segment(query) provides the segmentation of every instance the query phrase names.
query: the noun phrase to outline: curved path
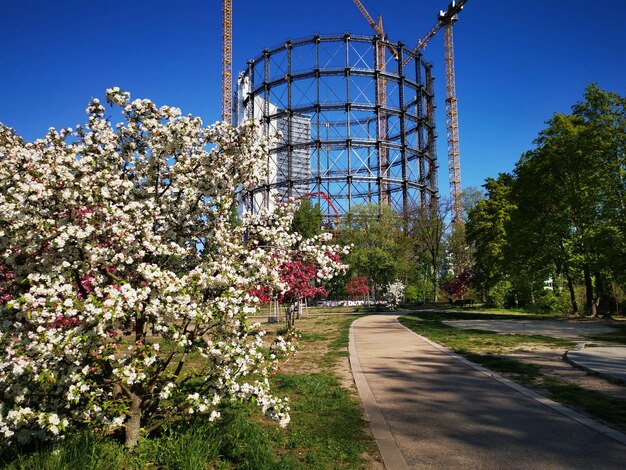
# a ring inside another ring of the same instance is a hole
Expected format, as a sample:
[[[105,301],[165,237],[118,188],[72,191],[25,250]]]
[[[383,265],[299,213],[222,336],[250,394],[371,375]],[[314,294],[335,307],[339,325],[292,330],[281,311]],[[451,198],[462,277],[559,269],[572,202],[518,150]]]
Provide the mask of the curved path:
[[[624,469],[626,459],[626,436],[589,419],[467,361],[405,328],[397,322],[397,315],[372,315],[354,321],[350,334],[350,355],[356,384],[386,466],[390,470],[407,468],[460,469]]]

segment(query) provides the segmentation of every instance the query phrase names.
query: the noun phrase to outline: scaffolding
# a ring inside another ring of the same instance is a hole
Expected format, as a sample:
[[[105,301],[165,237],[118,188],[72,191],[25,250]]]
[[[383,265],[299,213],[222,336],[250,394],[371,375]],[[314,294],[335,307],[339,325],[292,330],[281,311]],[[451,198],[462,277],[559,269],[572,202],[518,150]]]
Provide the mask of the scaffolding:
[[[415,207],[437,204],[437,168],[435,140],[433,81],[431,65],[401,43],[391,43],[380,37],[353,36],[347,34],[340,36],[317,36],[297,41],[288,41],[279,47],[264,50],[259,57],[248,62],[246,70],[239,74],[237,95],[237,123],[249,119],[260,120],[267,136],[280,131],[281,136],[268,157],[268,178],[266,182],[246,195],[243,202],[252,213],[272,206],[275,199],[296,198],[308,193],[316,193],[318,203],[330,223],[335,217],[335,212],[321,194],[327,194],[342,218],[356,205],[370,203],[388,204],[396,211],[407,216]],[[380,103],[380,95],[387,97]]]

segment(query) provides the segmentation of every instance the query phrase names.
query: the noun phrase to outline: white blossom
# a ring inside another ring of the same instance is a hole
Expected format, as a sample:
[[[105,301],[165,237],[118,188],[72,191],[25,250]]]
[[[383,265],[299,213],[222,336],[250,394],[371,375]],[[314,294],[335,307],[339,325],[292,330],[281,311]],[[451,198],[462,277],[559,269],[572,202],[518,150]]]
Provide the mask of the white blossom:
[[[404,295],[405,287],[401,280],[397,280],[387,286],[385,292],[385,297],[388,306],[392,308],[396,308],[404,299]]]
[[[237,190],[254,188],[264,179],[270,142],[261,137],[259,124],[247,122],[235,129],[223,122],[205,128],[198,117],[183,116],[179,109],[135,98],[116,87],[106,91],[106,103],[121,109],[122,118],[117,125],[97,98],[87,106],[88,123],[59,131],[50,129],[45,137],[30,144],[0,124],[0,380],[0,441],[25,440],[39,436],[62,437],[67,429],[86,422],[95,429],[123,428],[133,394],[148,406],[143,417],[150,422],[150,413],[201,414],[217,420],[221,406],[231,400],[254,400],[265,414],[285,425],[290,421],[286,401],[272,395],[267,378],[281,357],[294,349],[291,339],[281,338],[269,351],[263,348],[261,331],[247,323],[246,315],[255,311],[258,298],[250,292],[261,287],[280,295],[288,287],[280,278],[280,263],[295,256],[318,264],[320,281],[327,280],[346,267],[333,256],[346,249],[331,244],[332,236],[324,233],[308,241],[289,231],[296,205],[287,203],[276,211],[242,215],[242,224],[233,227],[231,213]],[[179,374],[176,366],[193,352],[205,360]],[[195,378],[181,391],[180,382],[191,373]]]

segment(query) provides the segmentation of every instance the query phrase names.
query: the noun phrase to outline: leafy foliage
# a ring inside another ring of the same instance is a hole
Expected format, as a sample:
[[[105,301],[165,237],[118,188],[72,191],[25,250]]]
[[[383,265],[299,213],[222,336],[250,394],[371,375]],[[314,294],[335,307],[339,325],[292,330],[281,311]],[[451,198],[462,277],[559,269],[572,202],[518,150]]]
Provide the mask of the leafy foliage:
[[[575,287],[582,282],[585,290],[585,311],[593,316],[598,308],[608,309],[619,285],[624,283],[626,251],[626,155],[626,99],[592,85],[585,90],[584,99],[572,107],[572,114],[555,114],[536,140],[536,148],[525,153],[518,162],[513,175],[502,175],[486,181],[487,198],[470,211],[467,226],[467,239],[476,246],[475,262],[476,284],[486,293],[509,285],[511,295],[522,304],[539,306],[546,309],[561,303],[560,297],[550,300],[543,292],[546,279],[564,280],[571,304],[570,311],[578,312]]]
[[[472,272],[468,270],[464,270],[458,275],[453,279],[449,281],[444,285],[444,289],[451,297],[451,298],[456,300],[465,298],[466,293],[472,282],[474,277]]]
[[[310,199],[304,198],[299,200],[299,205],[294,215],[291,228],[293,232],[298,233],[306,238],[310,238],[320,234],[322,230],[323,215],[319,205],[313,205]]]
[[[402,229],[402,219],[388,206],[371,205],[354,207],[341,228],[338,237],[340,243],[352,246],[350,253],[344,260],[349,266],[349,276],[364,276],[373,289],[372,295],[380,294],[386,285],[406,274],[410,268],[410,247]]]

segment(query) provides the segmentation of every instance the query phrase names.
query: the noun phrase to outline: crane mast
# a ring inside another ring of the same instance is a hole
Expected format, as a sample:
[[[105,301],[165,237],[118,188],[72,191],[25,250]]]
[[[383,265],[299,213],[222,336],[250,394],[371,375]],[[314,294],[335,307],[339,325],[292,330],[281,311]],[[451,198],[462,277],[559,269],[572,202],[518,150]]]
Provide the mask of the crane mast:
[[[377,120],[377,138],[381,143],[379,149],[379,168],[380,176],[384,178],[387,176],[389,165],[389,158],[388,149],[386,145],[387,136],[388,132],[387,127],[387,116],[384,114],[387,106],[387,85],[388,81],[385,76],[386,70],[386,53],[385,49],[388,48],[395,59],[399,59],[397,51],[392,47],[383,43],[382,40],[386,39],[383,26],[382,17],[379,16],[377,24],[359,0],[352,0],[370,25],[379,36],[381,40],[377,40],[375,48],[377,76],[376,77],[376,104],[379,110]],[[389,204],[389,194],[386,186],[382,186],[380,194],[380,202]]]
[[[446,11],[440,11],[437,22],[434,26],[423,38],[419,40],[415,49],[416,53],[425,48],[428,43],[443,26],[444,30],[444,38],[446,81],[446,114],[447,136],[448,158],[450,193],[452,200],[452,221],[454,225],[462,224],[461,183],[461,177],[458,122],[458,104],[456,96],[453,35],[453,25],[458,19],[457,15],[462,9],[467,0],[459,0],[458,2],[453,0],[448,6]]]
[[[232,122],[232,32],[232,0],[223,0],[222,35],[222,120],[231,124]]]
[[[452,221],[455,226],[462,223],[461,185],[460,162],[458,123],[458,105],[456,96],[455,83],[454,57],[453,34],[453,21],[449,21],[445,26],[444,35],[445,58],[446,68],[446,114],[449,174],[450,192],[452,200]]]

